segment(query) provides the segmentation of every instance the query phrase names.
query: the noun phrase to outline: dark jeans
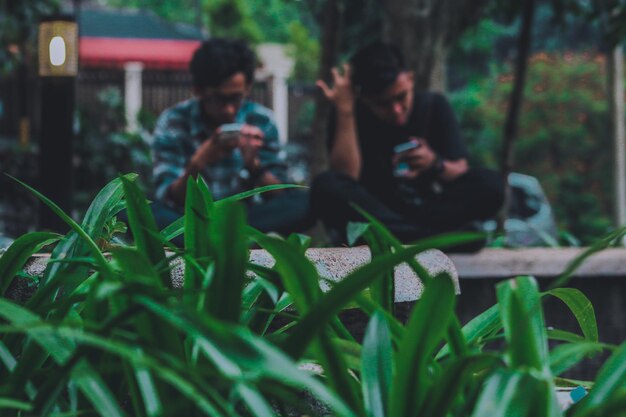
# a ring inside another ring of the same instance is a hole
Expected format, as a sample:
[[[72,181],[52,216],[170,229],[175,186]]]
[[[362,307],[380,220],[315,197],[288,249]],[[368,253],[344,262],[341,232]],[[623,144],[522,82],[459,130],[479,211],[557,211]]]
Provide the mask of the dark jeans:
[[[263,202],[256,204],[246,204],[248,224],[263,232],[275,232],[283,235],[287,235],[293,232],[302,232],[312,227],[315,221],[309,209],[309,192],[304,190],[296,189],[285,190]],[[151,205],[151,209],[157,223],[157,227],[161,230],[182,216],[184,211],[179,208],[174,208],[158,201],[154,201]],[[180,247],[184,246],[184,239],[182,235],[173,240],[174,244]],[[127,221],[123,212],[120,219]]]
[[[383,223],[391,232],[403,242],[407,242],[443,233],[464,230],[474,221],[492,218],[502,206],[504,195],[504,183],[500,175],[494,171],[483,169],[473,169],[450,183],[440,182],[441,188],[437,193],[429,186],[418,190],[418,202],[411,204],[396,198],[383,201],[353,179],[343,174],[331,171],[326,172],[315,178],[311,188],[312,211],[324,222],[325,226],[339,236],[340,241],[345,241],[345,232],[347,223],[353,221],[364,221],[363,217],[351,207],[349,203],[354,203]],[[482,245],[456,249],[465,250],[478,250]]]

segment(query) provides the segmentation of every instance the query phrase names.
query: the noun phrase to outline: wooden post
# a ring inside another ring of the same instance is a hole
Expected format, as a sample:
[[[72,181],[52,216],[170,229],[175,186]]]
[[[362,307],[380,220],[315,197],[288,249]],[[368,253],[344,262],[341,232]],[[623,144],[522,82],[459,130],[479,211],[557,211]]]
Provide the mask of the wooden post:
[[[615,227],[621,227],[626,225],[626,145],[624,111],[624,59],[621,45],[617,45],[609,55],[609,88],[612,132],[614,141],[614,153],[615,157],[614,164],[614,215]]]

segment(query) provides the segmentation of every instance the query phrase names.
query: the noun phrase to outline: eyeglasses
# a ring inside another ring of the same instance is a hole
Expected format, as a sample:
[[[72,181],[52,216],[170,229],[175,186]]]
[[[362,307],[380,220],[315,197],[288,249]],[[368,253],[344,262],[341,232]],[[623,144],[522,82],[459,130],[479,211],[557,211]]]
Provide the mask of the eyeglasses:
[[[239,106],[243,100],[245,96],[243,93],[223,94],[217,93],[213,93],[205,96],[201,99],[202,103],[208,106],[214,107],[218,107],[230,105]]]

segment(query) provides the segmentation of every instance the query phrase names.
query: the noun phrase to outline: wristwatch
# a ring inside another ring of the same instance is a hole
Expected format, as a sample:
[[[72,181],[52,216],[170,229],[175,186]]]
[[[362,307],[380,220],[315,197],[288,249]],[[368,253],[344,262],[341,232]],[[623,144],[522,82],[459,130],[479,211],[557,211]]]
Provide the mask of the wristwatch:
[[[434,163],[432,167],[433,172],[438,176],[442,175],[444,173],[445,169],[444,159],[439,155],[437,153]]]

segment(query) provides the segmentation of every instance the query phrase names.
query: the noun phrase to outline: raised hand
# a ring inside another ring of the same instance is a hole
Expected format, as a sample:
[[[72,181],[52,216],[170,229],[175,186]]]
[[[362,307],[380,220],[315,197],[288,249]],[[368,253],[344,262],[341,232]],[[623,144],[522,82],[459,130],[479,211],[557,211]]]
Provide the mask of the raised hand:
[[[343,72],[340,72],[336,67],[331,70],[333,81],[332,87],[329,87],[327,83],[322,80],[318,80],[316,84],[322,91],[326,98],[334,104],[339,112],[350,112],[353,110],[355,97],[351,81],[351,67],[347,64],[343,64]]]

